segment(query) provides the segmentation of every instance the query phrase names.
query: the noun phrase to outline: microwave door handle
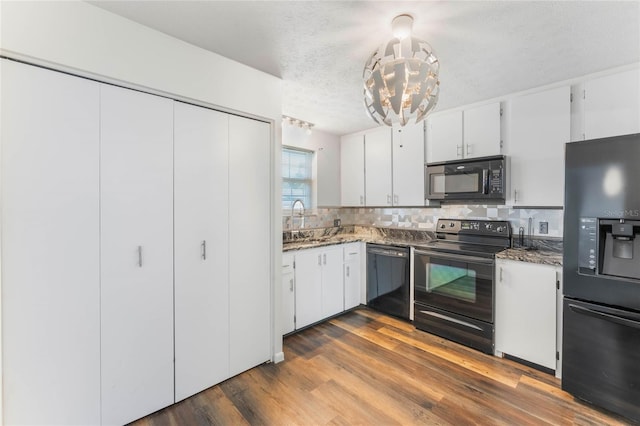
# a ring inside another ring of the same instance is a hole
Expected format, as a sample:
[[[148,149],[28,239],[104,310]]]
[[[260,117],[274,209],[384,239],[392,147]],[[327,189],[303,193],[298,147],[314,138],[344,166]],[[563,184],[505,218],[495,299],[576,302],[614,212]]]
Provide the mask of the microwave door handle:
[[[483,169],[482,176],[482,188],[483,194],[488,194],[489,178],[489,173],[488,169]]]

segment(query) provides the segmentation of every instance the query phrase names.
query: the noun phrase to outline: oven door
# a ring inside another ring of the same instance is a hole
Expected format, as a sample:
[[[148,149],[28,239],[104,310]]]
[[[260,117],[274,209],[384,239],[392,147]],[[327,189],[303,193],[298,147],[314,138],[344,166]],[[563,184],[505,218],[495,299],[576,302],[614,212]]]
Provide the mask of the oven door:
[[[434,307],[450,312],[489,323],[493,323],[494,259],[442,252],[416,250],[414,258],[414,296],[417,303]]]

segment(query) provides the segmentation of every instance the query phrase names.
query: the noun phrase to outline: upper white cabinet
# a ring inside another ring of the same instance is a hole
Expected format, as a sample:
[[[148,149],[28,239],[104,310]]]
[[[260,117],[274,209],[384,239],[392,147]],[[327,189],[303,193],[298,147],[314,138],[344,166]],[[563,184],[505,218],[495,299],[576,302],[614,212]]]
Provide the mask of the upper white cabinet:
[[[101,85],[101,151],[100,162],[101,184],[101,343],[102,424],[124,424],[174,403],[173,351],[173,100],[106,85]]]
[[[584,92],[584,128],[585,139],[593,139],[627,134],[640,133],[640,69],[634,69],[623,72],[609,75],[586,81]]]
[[[500,103],[496,102],[478,107],[467,109],[463,111],[451,111],[429,117],[427,121],[427,162],[431,163],[466,158],[474,158],[495,155],[499,155],[501,151],[501,135],[500,131],[501,125]]]
[[[229,332],[228,209],[219,207],[228,205],[228,115],[196,106],[174,102],[174,200],[175,314],[175,400],[179,401],[222,381],[229,377]]]
[[[341,156],[340,160],[341,166],[341,206],[346,207],[357,207],[365,205],[365,162],[364,137],[361,133],[354,135],[346,135],[341,138]]]
[[[463,158],[470,158],[499,155],[501,147],[500,118],[500,103],[496,102],[475,108],[464,110],[463,117],[463,133],[464,147]]]
[[[427,162],[430,163],[462,158],[463,152],[463,130],[462,111],[454,111],[430,116],[427,120]]]
[[[1,117],[2,164],[0,168],[2,185],[2,349],[5,424],[100,424],[100,361],[99,140],[100,136],[98,83],[2,59],[0,63],[2,80]]]
[[[558,269],[553,266],[497,259],[496,264],[496,308],[495,339],[496,351],[516,357],[551,369],[556,370],[557,291],[558,283]]]
[[[230,341],[229,345],[230,367],[230,375],[232,376],[269,360],[271,356],[270,307],[272,265],[270,229],[272,225],[270,210],[271,203],[270,176],[270,124],[236,116],[229,116],[229,201],[228,208],[230,213],[229,220],[229,275],[230,295],[229,299],[230,319]]]
[[[424,133],[424,122],[416,124],[408,124],[403,127],[394,127],[392,139],[393,175],[392,181],[393,189],[393,195],[392,204],[395,206],[424,206],[424,160],[425,156],[424,151],[425,144]]]
[[[508,135],[505,150],[510,160],[508,171],[510,175],[511,190],[506,204],[526,206],[562,206],[564,194],[564,144],[570,140],[570,88],[566,86],[514,98],[508,102]]]
[[[367,206],[392,206],[392,159],[391,128],[385,126],[366,132],[365,137],[365,202]]]

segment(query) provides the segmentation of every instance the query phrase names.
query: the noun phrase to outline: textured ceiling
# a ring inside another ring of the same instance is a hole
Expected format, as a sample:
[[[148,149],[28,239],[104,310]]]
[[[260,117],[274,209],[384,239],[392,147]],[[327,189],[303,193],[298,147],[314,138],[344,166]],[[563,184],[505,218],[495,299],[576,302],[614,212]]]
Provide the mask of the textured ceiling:
[[[414,36],[429,41],[440,61],[441,94],[437,110],[443,110],[607,69],[640,61],[640,1],[410,1],[146,1],[89,1],[97,6],[162,32],[283,79],[283,114],[315,123],[317,129],[340,135],[373,127],[375,123],[366,115],[362,101],[362,68],[373,50],[391,37],[390,21],[398,14],[409,13],[414,16]]]

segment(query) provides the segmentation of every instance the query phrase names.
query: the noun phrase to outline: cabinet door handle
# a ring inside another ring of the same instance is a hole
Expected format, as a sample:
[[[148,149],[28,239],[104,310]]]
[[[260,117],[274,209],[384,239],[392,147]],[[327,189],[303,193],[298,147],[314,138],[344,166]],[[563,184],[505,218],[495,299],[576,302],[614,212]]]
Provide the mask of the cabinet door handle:
[[[203,240],[201,244],[201,256],[202,260],[206,260],[206,240]]]
[[[138,246],[138,266],[141,267],[143,266],[142,250],[142,246]]]
[[[324,254],[323,257],[323,264],[326,265],[326,254]]]
[[[360,205],[364,205],[364,196],[361,195],[360,198]]]
[[[293,292],[294,288],[294,280],[292,279],[290,279],[290,291]]]
[[[499,279],[501,283],[503,280],[503,269],[504,268],[500,267],[500,274]]]
[[[396,194],[394,194],[393,201],[395,205],[398,205],[399,203],[399,196]]]
[[[456,145],[456,156],[458,157],[462,157],[461,151],[462,149],[462,145]]]
[[[350,275],[350,269],[348,265],[346,268],[346,276],[349,277]]]
[[[387,204],[391,204],[391,195],[387,195]]]
[[[319,253],[318,258],[318,265],[320,266],[322,265],[321,260],[321,256]]]
[[[466,156],[469,156],[472,152],[471,148],[472,144],[466,144]]]
[[[518,192],[516,188],[514,191],[514,202],[515,204],[518,200]]]

